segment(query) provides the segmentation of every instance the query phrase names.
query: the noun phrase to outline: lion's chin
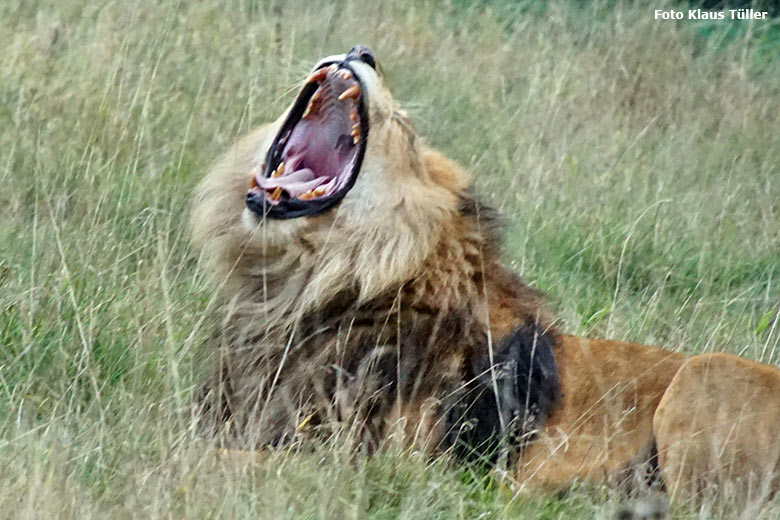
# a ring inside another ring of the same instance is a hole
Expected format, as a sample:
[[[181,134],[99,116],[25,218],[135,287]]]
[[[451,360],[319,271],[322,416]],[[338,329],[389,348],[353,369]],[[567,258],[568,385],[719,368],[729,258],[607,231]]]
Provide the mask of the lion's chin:
[[[365,154],[369,125],[366,94],[363,83],[347,60],[321,63],[308,78],[269,149],[261,171],[252,174],[245,206],[258,217],[276,219],[289,219],[318,214],[331,208],[342,199],[355,183]]]
[[[244,210],[241,216],[242,225],[249,235],[249,243],[257,246],[261,245],[266,248],[282,248],[286,249],[294,239],[302,228],[306,227],[306,223],[307,219],[289,219],[277,222],[272,226],[263,226],[256,213],[247,207]]]

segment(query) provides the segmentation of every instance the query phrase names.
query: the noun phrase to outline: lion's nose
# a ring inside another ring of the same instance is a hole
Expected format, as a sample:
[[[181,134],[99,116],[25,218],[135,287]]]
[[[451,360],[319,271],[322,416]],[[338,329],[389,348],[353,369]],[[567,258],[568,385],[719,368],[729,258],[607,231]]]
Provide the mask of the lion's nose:
[[[364,62],[376,70],[376,61],[373,53],[370,48],[362,45],[356,45],[348,52],[346,59],[347,61],[352,60],[358,60]]]

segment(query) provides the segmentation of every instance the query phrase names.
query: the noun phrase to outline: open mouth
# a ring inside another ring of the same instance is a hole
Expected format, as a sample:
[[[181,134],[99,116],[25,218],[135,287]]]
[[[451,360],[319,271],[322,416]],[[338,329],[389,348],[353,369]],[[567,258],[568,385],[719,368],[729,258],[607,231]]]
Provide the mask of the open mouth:
[[[259,215],[269,218],[285,219],[321,213],[338,203],[353,186],[359,172],[365,151],[368,134],[368,122],[366,102],[361,82],[347,61],[323,64],[310,75],[292,107],[288,116],[270,148],[261,171],[252,176],[246,199],[246,206]]]

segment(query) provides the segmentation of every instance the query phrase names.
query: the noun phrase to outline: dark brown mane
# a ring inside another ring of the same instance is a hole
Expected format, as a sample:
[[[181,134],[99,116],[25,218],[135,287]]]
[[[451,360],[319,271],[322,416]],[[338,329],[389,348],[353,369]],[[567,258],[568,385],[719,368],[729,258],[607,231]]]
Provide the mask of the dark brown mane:
[[[498,213],[464,195],[456,218],[447,223],[438,245],[414,275],[366,302],[358,301],[358,286],[335,294],[323,305],[300,316],[291,330],[257,327],[256,316],[235,314],[223,337],[218,374],[207,389],[204,403],[213,421],[230,424],[230,442],[243,446],[278,445],[315,432],[331,435],[344,428],[356,432],[358,442],[373,448],[400,426],[409,435],[422,435],[415,441],[433,450],[453,446],[461,455],[494,453],[501,438],[524,438],[541,423],[559,396],[552,349],[556,337],[541,309],[542,296],[501,265],[498,256]]]

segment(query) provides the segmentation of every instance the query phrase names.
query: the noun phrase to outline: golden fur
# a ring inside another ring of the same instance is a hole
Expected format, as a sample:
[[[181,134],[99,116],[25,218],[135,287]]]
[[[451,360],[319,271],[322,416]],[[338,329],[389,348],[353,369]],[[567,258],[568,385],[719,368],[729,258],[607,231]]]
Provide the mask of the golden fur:
[[[686,361],[677,373],[663,396],[653,419],[653,431],[657,441],[659,462],[664,471],[665,482],[672,497],[681,499],[699,496],[704,492],[721,491],[740,502],[765,500],[780,491],[780,370],[724,353],[697,355]]]
[[[525,451],[518,467],[518,479],[527,486],[557,489],[577,481],[604,482],[620,485],[634,467],[641,468],[651,462],[653,442],[652,422],[653,414],[667,387],[684,358],[681,354],[658,348],[610,340],[563,336],[555,353],[561,381],[562,401],[547,420],[545,427]]]
[[[192,217],[193,238],[225,301],[221,330],[214,338],[215,370],[202,399],[204,412],[234,444],[253,447],[292,441],[313,431],[348,431],[361,444],[374,446],[391,436],[430,450],[457,447],[451,430],[465,425],[451,410],[486,421],[461,404],[463,396],[486,374],[490,377],[481,389],[500,393],[494,367],[502,359],[508,367],[538,345],[551,347],[557,372],[546,374],[536,395],[531,428],[519,427],[523,445],[516,462],[518,483],[530,487],[560,487],[578,480],[612,483],[633,467],[654,459],[654,440],[658,443],[661,474],[674,494],[681,490],[679,474],[691,483],[711,458],[709,434],[700,421],[683,426],[693,406],[705,423],[722,413],[713,403],[730,402],[729,414],[741,402],[760,410],[765,402],[780,403],[780,376],[768,368],[728,358],[698,357],[686,362],[682,355],[655,347],[558,335],[543,314],[540,297],[500,263],[494,216],[469,195],[467,176],[457,165],[422,142],[372,67],[354,63],[370,102],[371,128],[364,163],[354,186],[337,206],[320,215],[287,220],[261,220],[243,205],[250,177],[259,167],[286,114],[241,140],[216,163],[197,190]],[[753,444],[745,434],[726,446],[725,453],[730,456]],[[755,459],[742,459],[742,464],[728,467],[743,475],[757,469]],[[767,432],[777,435],[778,410],[769,408]],[[719,375],[718,384],[705,383],[701,363]],[[474,397],[472,402],[478,409],[496,400]],[[745,375],[738,383],[727,376],[732,369]],[[770,444],[758,447],[760,455],[776,447]],[[705,430],[697,438],[690,428]],[[499,410],[502,431],[507,426]]]

